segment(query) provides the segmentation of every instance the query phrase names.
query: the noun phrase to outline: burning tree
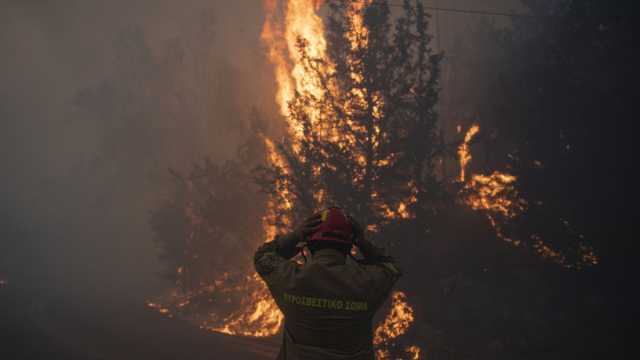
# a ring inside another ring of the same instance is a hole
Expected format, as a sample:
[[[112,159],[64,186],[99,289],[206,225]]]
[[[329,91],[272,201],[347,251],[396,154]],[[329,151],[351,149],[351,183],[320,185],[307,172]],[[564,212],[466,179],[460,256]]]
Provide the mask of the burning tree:
[[[436,178],[435,163],[443,148],[436,135],[439,66],[441,56],[430,48],[431,37],[427,32],[428,16],[420,2],[405,1],[399,14],[392,14],[387,1],[330,1],[327,31],[309,1],[288,1],[283,21],[278,21],[275,3],[270,4],[263,35],[276,69],[279,107],[287,123],[288,136],[279,144],[267,139],[269,163],[258,169],[258,180],[269,197],[269,220],[276,229],[284,230],[311,212],[331,204],[338,204],[363,221],[375,236],[383,232],[388,245],[403,232],[424,233],[429,216],[445,191]],[[399,311],[407,306],[403,292],[394,295],[393,311],[375,333],[379,359],[394,356],[418,356],[419,347],[398,348],[394,344],[395,338],[404,333],[413,319],[411,311]],[[397,334],[385,330],[385,323],[394,322],[394,330],[399,321],[408,324]]]
[[[394,219],[416,220],[415,214],[425,211],[439,188],[434,175],[433,160],[438,148],[435,136],[438,66],[440,56],[430,50],[426,31],[427,15],[422,7],[405,2],[404,15],[396,20],[393,36],[389,36],[392,27],[391,14],[386,1],[332,2],[327,45],[323,25],[310,0],[287,1],[284,24],[275,15],[276,2],[267,2],[269,13],[262,36],[269,47],[279,84],[278,93],[282,114],[288,122],[288,139],[279,144],[265,137],[267,164],[258,168],[256,175],[261,186],[270,195],[263,208],[250,199],[245,168],[234,161],[219,167],[207,161],[185,177],[176,174],[178,189],[173,199],[153,215],[152,222],[158,241],[165,247],[170,272],[181,291],[147,304],[166,314],[190,315],[201,327],[232,334],[259,336],[274,335],[283,319],[264,286],[251,271],[242,266],[244,260],[226,256],[228,247],[251,244],[251,248],[235,249],[246,261],[258,241],[272,239],[276,229],[285,230],[298,217],[336,200],[376,231],[393,224]],[[400,348],[393,340],[406,332],[413,321],[413,313],[403,293],[395,293],[390,313],[377,329],[375,342],[382,358],[394,355],[417,357],[420,349],[414,346]],[[222,297],[231,306],[225,314],[224,303],[203,311],[200,302],[215,302]],[[236,226],[239,219],[246,223],[267,225],[254,232]],[[280,53],[282,41],[289,44],[289,54]],[[263,219],[255,209],[266,210],[268,215]],[[252,209],[246,209],[237,203],[251,204]],[[221,218],[220,211],[228,211]]]
[[[419,2],[414,5],[405,0],[402,13],[393,21],[387,1],[331,1],[326,43],[297,35],[291,56],[299,61],[295,65],[304,78],[291,96],[281,96],[283,114],[287,120],[290,137],[281,143],[271,145],[272,161],[260,171],[261,184],[274,203],[283,204],[273,209],[273,224],[288,225],[310,211],[336,202],[361,219],[375,232],[402,219],[426,219],[421,215],[429,212],[442,189],[435,176],[435,161],[441,147],[436,134],[437,115],[434,108],[438,98],[438,82],[440,54],[434,53],[429,46],[431,37],[427,33],[428,16]]]

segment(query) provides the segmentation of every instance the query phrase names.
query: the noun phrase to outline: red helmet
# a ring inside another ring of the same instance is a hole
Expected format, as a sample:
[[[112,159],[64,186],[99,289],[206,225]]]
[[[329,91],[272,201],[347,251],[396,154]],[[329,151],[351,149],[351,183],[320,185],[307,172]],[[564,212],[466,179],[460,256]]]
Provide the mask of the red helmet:
[[[310,238],[309,242],[321,241],[334,242],[346,244],[352,244],[353,240],[353,228],[347,216],[343,210],[337,207],[331,207],[320,212],[322,222],[315,233]]]

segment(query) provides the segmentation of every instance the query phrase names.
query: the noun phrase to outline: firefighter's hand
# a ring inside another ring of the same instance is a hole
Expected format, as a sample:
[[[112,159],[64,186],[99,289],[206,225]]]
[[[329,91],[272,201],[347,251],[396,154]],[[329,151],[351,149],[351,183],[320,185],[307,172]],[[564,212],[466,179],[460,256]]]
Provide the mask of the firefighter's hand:
[[[372,261],[379,259],[381,254],[381,251],[375,247],[372,243],[365,238],[364,231],[363,227],[351,216],[348,216],[349,220],[351,224],[354,235],[353,241],[360,251],[365,259]]]
[[[306,240],[307,237],[311,235],[317,231],[322,222],[321,215],[319,214],[315,214],[308,218],[302,223],[298,225],[294,231],[298,239],[298,242]]]
[[[362,240],[364,240],[364,230],[360,224],[350,215],[348,215],[348,218],[350,223],[352,227],[353,235],[353,241],[357,247]]]
[[[295,255],[297,251],[296,247],[299,242],[305,241],[308,236],[314,233],[322,222],[320,214],[316,214],[308,218],[291,232],[285,235],[277,236],[275,240],[278,251],[284,258],[289,258]]]

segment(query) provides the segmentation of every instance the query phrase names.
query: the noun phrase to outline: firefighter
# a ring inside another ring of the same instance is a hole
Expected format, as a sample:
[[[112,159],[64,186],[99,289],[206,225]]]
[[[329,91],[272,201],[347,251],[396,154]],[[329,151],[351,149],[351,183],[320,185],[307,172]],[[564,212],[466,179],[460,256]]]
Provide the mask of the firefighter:
[[[372,319],[376,311],[383,303],[401,274],[394,260],[366,239],[360,225],[340,208],[332,207],[310,217],[293,231],[259,247],[255,253],[254,262],[256,270],[266,283],[273,297],[284,315],[284,332],[278,360],[304,359],[311,360],[352,359],[374,359],[372,325]],[[306,243],[310,253],[306,262],[301,265],[291,260],[299,251],[301,243]],[[349,254],[354,244],[362,255],[363,260],[357,260]]]

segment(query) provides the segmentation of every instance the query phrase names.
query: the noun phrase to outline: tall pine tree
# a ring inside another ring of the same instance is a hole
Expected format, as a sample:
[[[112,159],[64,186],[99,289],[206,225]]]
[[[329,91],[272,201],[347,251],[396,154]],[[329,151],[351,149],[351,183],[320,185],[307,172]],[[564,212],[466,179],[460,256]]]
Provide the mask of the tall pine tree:
[[[327,58],[315,58],[309,55],[305,38],[298,39],[298,47],[306,72],[316,79],[314,91],[299,91],[289,105],[289,123],[297,136],[276,145],[277,154],[281,160],[260,169],[259,176],[260,182],[276,203],[288,202],[288,206],[275,207],[275,224],[287,225],[319,208],[334,204],[341,206],[358,218],[375,233],[390,226],[415,224],[415,218],[425,222],[443,191],[436,178],[435,163],[441,148],[436,133],[439,67],[441,56],[430,48],[431,37],[427,32],[428,16],[420,2],[405,1],[399,14],[392,14],[386,0],[368,2],[330,1],[327,28]]]

